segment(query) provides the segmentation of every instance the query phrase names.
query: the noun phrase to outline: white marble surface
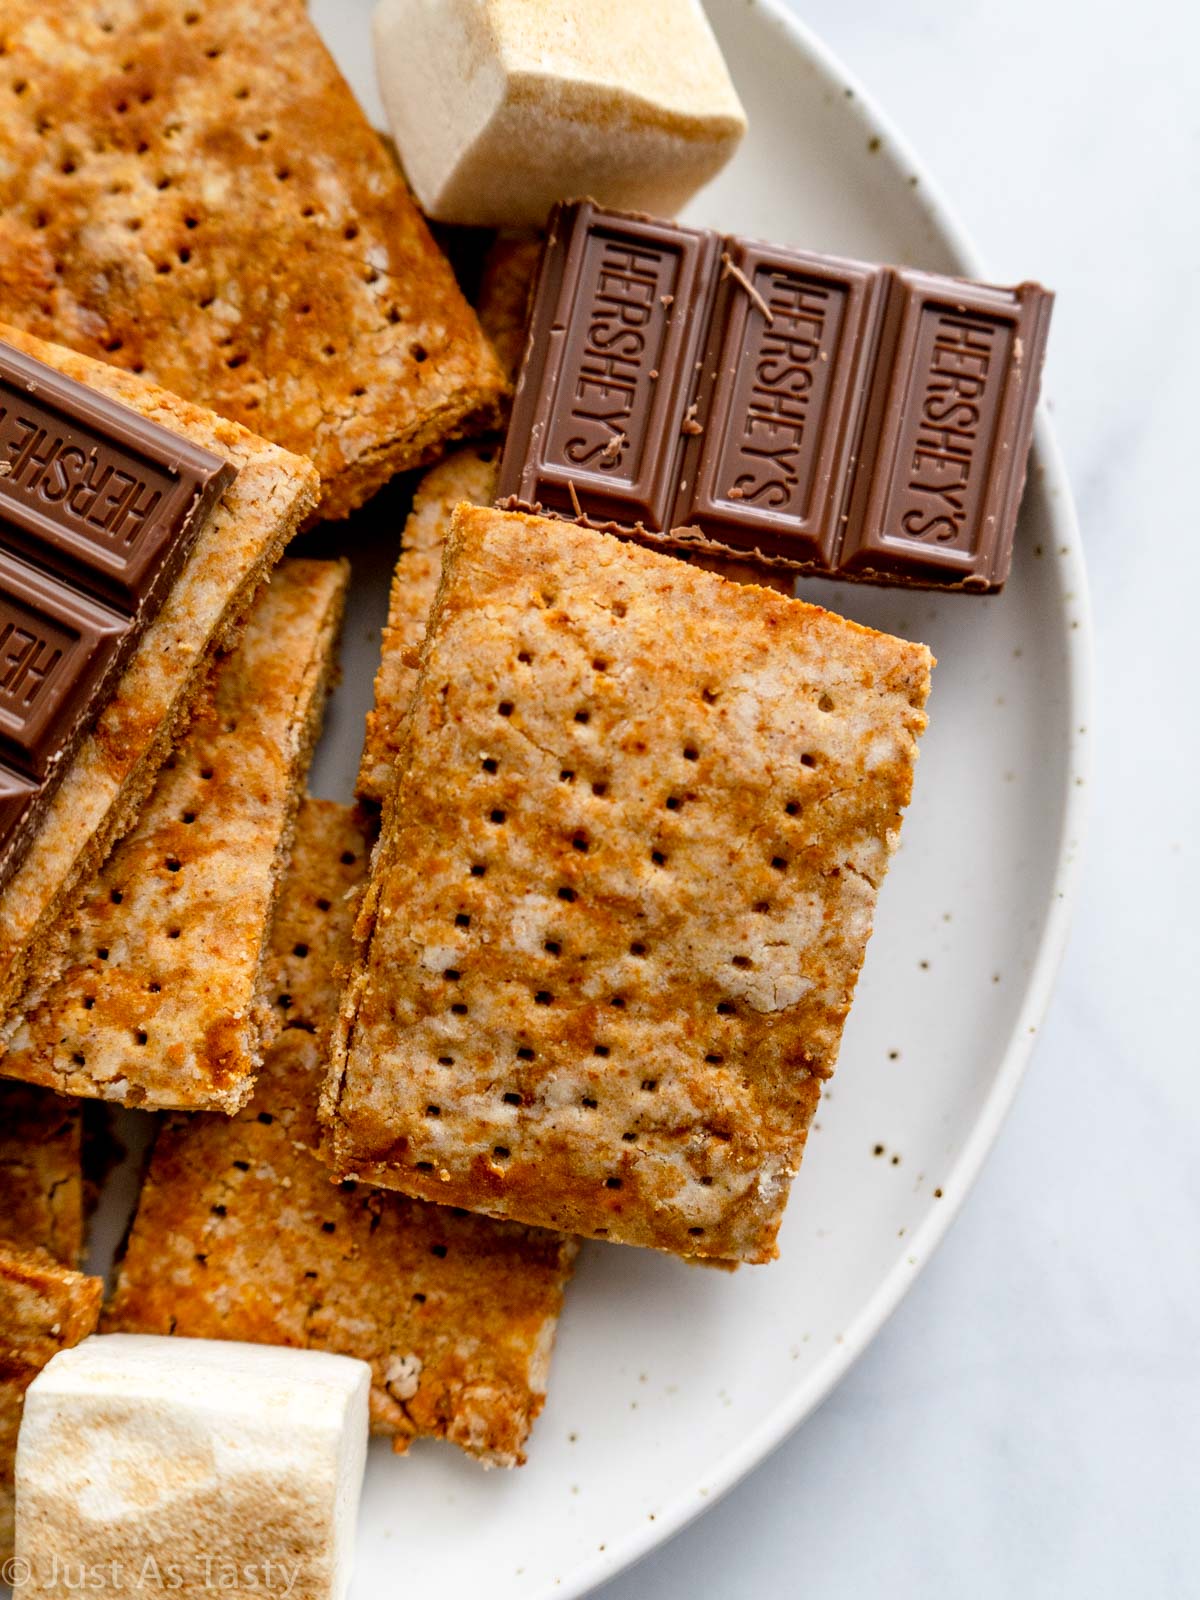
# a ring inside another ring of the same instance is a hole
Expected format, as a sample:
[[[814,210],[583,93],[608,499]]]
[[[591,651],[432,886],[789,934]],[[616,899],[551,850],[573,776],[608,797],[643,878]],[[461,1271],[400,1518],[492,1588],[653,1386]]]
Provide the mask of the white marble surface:
[[[1000,281],[1036,275],[1060,291],[1046,384],[1077,497],[1088,554],[1097,633],[1098,693],[1091,829],[1081,899],[1059,988],[1030,1074],[985,1173],[950,1236],[890,1325],[827,1404],[755,1474],[677,1539],[602,1591],[605,1600],[751,1600],[802,1593],[832,1600],[874,1592],[922,1600],[1171,1597],[1200,1593],[1200,1045],[1189,1007],[1200,978],[1200,859],[1196,823],[1200,729],[1189,659],[1200,613],[1200,526],[1192,475],[1200,471],[1200,105],[1196,75],[1200,14],[1184,0],[1091,0],[898,0],[810,0],[795,7],[859,75],[923,155]]]

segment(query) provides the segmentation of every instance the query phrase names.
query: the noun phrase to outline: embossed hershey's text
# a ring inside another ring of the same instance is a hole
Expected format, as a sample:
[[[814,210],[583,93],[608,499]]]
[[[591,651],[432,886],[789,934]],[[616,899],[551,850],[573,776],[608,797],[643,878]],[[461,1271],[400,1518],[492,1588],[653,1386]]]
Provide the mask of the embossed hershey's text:
[[[651,393],[663,352],[679,261],[676,252],[602,234],[589,238],[580,278],[575,314],[567,334],[561,407],[548,441],[547,457],[615,477],[626,477],[641,456],[652,410]]]
[[[887,521],[889,535],[969,549],[978,542],[980,505],[999,408],[999,375],[1007,362],[1012,330],[1000,323],[948,312],[933,305],[922,309],[913,373],[914,390],[903,416],[899,461],[907,464]]]
[[[77,521],[115,545],[131,545],[158,508],[170,479],[154,484],[132,459],[113,460],[113,443],[105,441],[103,450],[85,436],[55,425],[54,416],[33,405],[17,406],[9,395],[0,404],[0,491],[36,508],[40,504],[53,509],[59,518]]]

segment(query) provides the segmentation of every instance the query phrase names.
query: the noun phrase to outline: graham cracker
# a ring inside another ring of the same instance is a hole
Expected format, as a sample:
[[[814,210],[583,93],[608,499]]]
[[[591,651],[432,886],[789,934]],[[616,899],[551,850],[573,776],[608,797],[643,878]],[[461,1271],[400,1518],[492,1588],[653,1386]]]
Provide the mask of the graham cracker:
[[[108,859],[70,923],[70,934],[45,975],[37,974],[8,1033],[0,1072],[67,1092],[150,1109],[238,1109],[249,1097],[261,1058],[260,1030],[267,1020],[260,978],[278,880],[287,864],[296,811],[324,707],[349,571],[347,563],[285,559],[256,605],[237,649],[221,666],[212,698],[164,769],[135,826]]]
[[[368,853],[362,824],[346,807],[309,799],[301,811],[292,868],[282,895],[273,939],[276,1005],[283,1023],[249,1106],[232,1120],[210,1116],[171,1119],[156,1144],[106,1325],[116,1330],[247,1340],[334,1351],[367,1360],[373,1365],[372,1424],[402,1450],[421,1433],[446,1437],[491,1464],[516,1465],[544,1397],[552,1341],[576,1242],[535,1230],[450,1211],[350,1183],[337,1187],[314,1153],[320,1137],[315,1108],[344,964],[352,952],[351,927]]]
[[[389,610],[374,687],[374,707],[366,716],[366,735],[355,792],[364,800],[381,806],[391,785],[394,766],[401,743],[403,722],[418,675],[416,658],[440,579],[443,549],[456,505],[465,502],[480,507],[495,499],[499,447],[483,445],[460,448],[428,471],[418,485],[402,537],[402,547],[390,589]],[[759,582],[789,593],[793,583],[786,575],[759,573],[750,565],[696,553],[690,562],[739,582]]]
[[[102,1280],[69,1271],[43,1250],[18,1250],[0,1242],[0,1562],[12,1555],[14,1520],[14,1465],[24,1394],[38,1373],[60,1350],[76,1345],[96,1328],[103,1290]]]
[[[20,864],[0,893],[0,1016],[10,1012],[60,924],[119,837],[128,830],[208,681],[213,653],[232,644],[255,595],[291,535],[316,502],[318,482],[311,465],[229,422],[132,376],[0,325],[1,339],[224,456],[238,468],[238,477],[214,507],[160,612],[144,634],[90,734],[82,741]]]
[[[485,255],[476,308],[482,326],[491,341],[503,370],[510,381],[515,379],[523,355],[529,306],[534,281],[544,248],[544,235],[536,232],[502,231],[493,241]]]
[[[0,1240],[21,1248],[42,1248],[66,1266],[78,1267],[83,1247],[84,1204],[82,1174],[82,1127],[79,1103],[40,1088],[0,1081]]]
[[[459,449],[426,473],[417,489],[402,537],[402,548],[391,584],[388,619],[383,634],[381,659],[375,681],[375,705],[366,717],[366,737],[356,790],[362,799],[381,804],[391,784],[393,766],[400,741],[400,731],[417,677],[415,659],[440,579],[444,541],[456,506],[460,501],[483,505],[494,499],[498,465],[498,448],[484,446]]]
[[[416,490],[390,592],[388,620],[383,633],[381,659],[375,682],[375,705],[366,718],[366,739],[355,791],[363,800],[381,805],[389,788],[403,720],[417,675],[414,654],[420,645],[440,577],[442,552],[455,507],[460,501],[482,506],[494,502],[500,446],[484,444],[454,451],[425,474]],[[528,302],[545,242],[540,233],[500,232],[486,254],[477,303],[478,315],[507,377],[514,378],[524,349]],[[790,594],[795,584],[790,575],[702,552],[673,552],[675,557],[737,581],[760,584]]]
[[[371,880],[356,929],[360,949],[345,991],[323,1106],[338,1172],[428,1199],[587,1235],[725,1261],[768,1261],[822,1082],[832,1071],[871,926],[875,899],[908,801],[932,662],[929,652],[763,588],[741,585],[571,523],[462,507],[456,513]]]
[[[30,330],[154,379],[314,461],[322,482],[321,516],[345,516],[391,476],[437,455],[446,440],[492,425],[505,386],[492,352],[384,146],[369,125],[299,0],[104,0],[6,0],[0,24],[0,137],[8,156],[0,170],[0,315]]]

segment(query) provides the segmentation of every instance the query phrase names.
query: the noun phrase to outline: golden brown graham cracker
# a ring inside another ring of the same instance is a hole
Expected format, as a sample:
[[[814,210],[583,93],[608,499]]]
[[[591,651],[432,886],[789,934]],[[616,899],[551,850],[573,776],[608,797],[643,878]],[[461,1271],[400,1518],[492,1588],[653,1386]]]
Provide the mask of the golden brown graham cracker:
[[[159,1136],[106,1325],[113,1329],[247,1340],[325,1349],[369,1360],[373,1368],[372,1423],[402,1450],[419,1433],[445,1437],[492,1464],[516,1465],[543,1400],[552,1339],[576,1243],[552,1234],[455,1212],[351,1184],[337,1187],[314,1153],[319,1138],[316,1101],[340,986],[337,968],[351,955],[350,929],[368,852],[362,826],[347,808],[310,799],[303,808],[274,935],[276,1003],[283,1025],[249,1106],[232,1120],[211,1116],[174,1119]]]
[[[344,516],[393,475],[433,457],[447,440],[493,424],[505,386],[495,358],[382,142],[370,127],[299,0],[7,0],[0,13],[0,137],[8,156],[0,168],[0,315],[42,336],[140,372],[314,461],[322,479],[322,516]]]
[[[7,1560],[12,1554],[14,1511],[14,1465],[24,1394],[38,1373],[58,1351],[75,1345],[96,1328],[103,1290],[102,1281],[67,1269],[42,1250],[19,1250],[0,1242],[0,1561]]]
[[[356,788],[360,798],[381,805],[389,785],[403,719],[417,674],[412,654],[419,648],[440,577],[442,552],[455,507],[460,501],[482,506],[494,502],[501,446],[487,443],[455,450],[426,473],[418,486],[402,538],[402,547],[391,585],[388,620],[383,633],[381,660],[375,683],[375,705],[366,720],[366,737]],[[508,378],[515,376],[523,353],[529,296],[545,242],[540,234],[514,231],[499,234],[487,252],[477,303],[479,317]],[[790,575],[755,568],[753,564],[698,552],[674,552],[676,557],[736,581],[758,583],[790,594],[795,586]]]
[[[460,501],[484,506],[494,500],[501,445],[497,442],[459,448],[429,469],[418,485],[402,537],[402,547],[390,588],[389,613],[383,635],[381,660],[375,683],[375,706],[366,718],[366,739],[356,788],[361,798],[381,805],[388,787],[399,731],[417,673],[409,658],[419,647],[440,578],[442,551],[454,509]],[[506,378],[514,377],[523,352],[529,295],[545,241],[537,232],[513,231],[498,234],[486,253],[476,306],[482,327],[492,343]]]
[[[16,872],[0,892],[0,1016],[9,1012],[25,987],[30,971],[47,957],[50,940],[118,838],[127,831],[207,683],[215,651],[232,645],[255,595],[295,529],[315,504],[319,482],[311,465],[231,423],[128,374],[0,325],[1,339],[224,456],[238,468],[238,476],[214,508],[158,616],[144,634],[91,734],[82,741]]]
[[[539,232],[503,231],[494,239],[485,256],[476,308],[481,324],[492,343],[505,374],[511,380],[515,379],[523,354],[531,291],[544,248],[544,238]]]
[[[346,989],[323,1106],[338,1172],[429,1199],[574,1232],[721,1260],[768,1261],[822,1082],[831,1073],[871,926],[875,898],[908,801],[932,660],[926,648],[883,635],[769,590],[737,584],[573,524],[459,507],[357,934],[361,948]]]
[[[362,798],[381,804],[389,787],[403,719],[416,681],[415,652],[419,649],[440,578],[445,538],[457,503],[488,504],[494,496],[498,466],[499,446],[463,447],[429,470],[419,483],[402,538],[402,550],[391,582],[388,621],[383,632],[381,659],[375,682],[375,703],[366,720],[366,737],[356,790]]]
[[[289,857],[295,816],[329,685],[348,575],[346,563],[285,559],[254,608],[238,647],[219,669],[213,697],[165,767],[133,830],[118,844],[71,921],[69,938],[21,999],[19,1018],[7,1029],[2,1072],[67,1092],[154,1109],[238,1109],[250,1095],[261,1058],[260,1029],[269,1020],[261,990],[262,967],[277,885]]]
[[[380,665],[376,674],[373,709],[367,714],[365,743],[357,781],[357,792],[362,799],[381,805],[391,783],[404,718],[417,677],[416,658],[440,578],[444,543],[457,505],[461,502],[481,506],[494,500],[500,446],[484,444],[457,449],[425,474],[418,486],[402,538],[402,549],[391,583],[388,619],[383,633]],[[761,581],[786,593],[792,589],[791,579],[779,574],[760,574],[748,565],[696,553],[691,562],[740,582]]]
[[[82,1176],[82,1126],[79,1102],[30,1085],[0,1081],[0,1239],[19,1248],[42,1248],[66,1266],[78,1267],[83,1247],[84,1198]]]

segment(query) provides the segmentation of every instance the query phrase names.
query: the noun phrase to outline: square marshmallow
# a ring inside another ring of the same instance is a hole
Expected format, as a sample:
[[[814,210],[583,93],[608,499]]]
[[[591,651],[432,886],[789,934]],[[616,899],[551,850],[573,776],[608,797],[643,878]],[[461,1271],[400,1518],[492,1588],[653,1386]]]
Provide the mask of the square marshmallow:
[[[555,201],[587,196],[607,206],[672,215],[728,161],[746,128],[745,114],[699,0],[582,0],[555,6],[540,0],[381,0],[374,17],[376,58],[382,96],[405,171],[426,214],[443,221],[475,225],[541,225]]]
[[[197,1594],[301,1600],[340,1600],[348,1585],[367,1440],[370,1367],[339,1355],[228,1342],[117,1334],[92,1338],[52,1359],[27,1392],[16,1465],[16,1556],[30,1576],[16,1588],[19,1600],[66,1595],[86,1586],[124,1595],[160,1589],[186,1600]]]

